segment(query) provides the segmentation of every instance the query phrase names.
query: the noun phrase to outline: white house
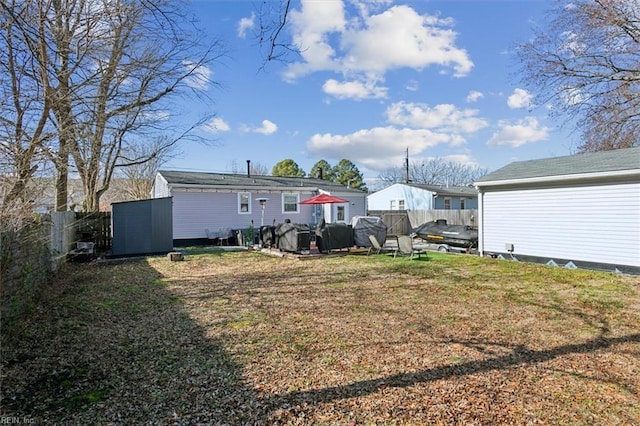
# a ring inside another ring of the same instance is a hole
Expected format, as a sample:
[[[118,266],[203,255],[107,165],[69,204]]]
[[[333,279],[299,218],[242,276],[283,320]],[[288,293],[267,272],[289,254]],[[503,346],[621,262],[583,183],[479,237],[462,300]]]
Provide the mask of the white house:
[[[481,255],[492,254],[510,259],[540,261],[553,265],[591,268],[640,274],[640,147],[512,163],[476,181],[479,194],[479,250]]]
[[[156,176],[152,191],[152,198],[173,197],[173,237],[176,245],[195,243],[207,239],[207,230],[215,232],[225,229],[246,229],[252,223],[256,227],[281,223],[288,219],[294,223],[308,224],[314,228],[323,217],[328,222],[341,222],[350,223],[352,217],[364,215],[366,211],[366,192],[321,179],[310,178],[276,177],[272,176],[174,171],[159,171]],[[320,193],[324,193],[346,199],[347,203],[317,205],[299,205],[304,200]]]
[[[477,209],[477,190],[471,187],[457,186],[442,186],[436,185],[396,183],[379,191],[374,192],[367,197],[367,201],[369,210],[423,210],[450,209],[454,210]]]

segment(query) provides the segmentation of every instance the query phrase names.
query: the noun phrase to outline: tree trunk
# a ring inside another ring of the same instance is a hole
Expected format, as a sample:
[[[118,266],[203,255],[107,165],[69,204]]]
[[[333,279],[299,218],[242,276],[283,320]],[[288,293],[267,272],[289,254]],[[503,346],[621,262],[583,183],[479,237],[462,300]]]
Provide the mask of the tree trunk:
[[[56,168],[55,189],[56,193],[55,200],[55,212],[65,212],[68,208],[68,154],[60,152],[56,164]],[[61,139],[60,143],[60,147],[63,148],[63,143]]]

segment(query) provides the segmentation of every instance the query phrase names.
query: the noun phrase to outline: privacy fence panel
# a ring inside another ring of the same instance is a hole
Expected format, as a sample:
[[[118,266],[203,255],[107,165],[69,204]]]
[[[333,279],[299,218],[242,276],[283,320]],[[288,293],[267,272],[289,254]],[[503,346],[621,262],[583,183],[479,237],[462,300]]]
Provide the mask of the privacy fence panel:
[[[75,218],[75,241],[80,241],[95,242],[95,247],[97,252],[106,252],[110,250],[112,246],[111,219],[111,212],[77,212]]]
[[[477,226],[477,209],[471,209],[469,210],[422,210],[408,211],[407,213],[412,227],[414,228],[424,223],[440,219],[446,219],[448,224],[455,225],[460,225]]]
[[[412,228],[407,211],[401,210],[402,211],[395,210],[393,211],[369,211],[367,215],[372,216],[380,217],[382,221],[387,227],[387,236],[406,235],[410,233]]]
[[[66,255],[72,247],[72,245],[75,239],[75,212],[69,211],[63,212],[53,212],[50,214],[51,218],[51,252],[54,259],[60,259],[66,256]]]
[[[387,226],[389,235],[399,235],[411,233],[411,230],[422,224],[439,219],[446,219],[448,224],[461,225],[477,226],[477,210],[413,210],[409,211],[403,210],[382,211],[380,210],[367,212],[369,216],[373,216],[380,217]]]

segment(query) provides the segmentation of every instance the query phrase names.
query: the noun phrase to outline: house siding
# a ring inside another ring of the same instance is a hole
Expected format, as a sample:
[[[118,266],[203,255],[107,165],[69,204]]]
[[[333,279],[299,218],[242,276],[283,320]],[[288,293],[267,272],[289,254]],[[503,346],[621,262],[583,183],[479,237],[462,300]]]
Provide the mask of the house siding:
[[[450,205],[450,210],[461,210],[461,199],[464,198],[465,202],[464,210],[470,210],[477,209],[477,203],[478,205],[477,197],[473,198],[469,197],[451,196],[444,195],[434,198],[434,205],[433,209],[440,210],[445,210],[445,198],[449,198],[451,200]]]
[[[433,201],[433,192],[401,184],[395,184],[367,196],[368,210],[390,210],[390,200],[396,200],[396,210],[398,206],[397,200],[404,200],[405,204],[404,210],[430,210],[434,208]]]
[[[262,222],[262,212],[257,198],[268,198],[265,208],[264,217],[264,224],[282,223],[286,218],[295,223],[313,224],[313,206],[301,205],[298,213],[282,213],[282,192],[274,193],[250,192],[251,207],[249,214],[239,214],[237,209],[238,201],[238,193],[248,191],[218,192],[207,190],[192,190],[186,191],[180,187],[173,190],[173,225],[174,239],[189,239],[206,238],[206,229],[213,231],[226,228],[233,229],[243,229],[249,227],[252,219],[255,227],[259,227]],[[300,193],[300,200],[309,197],[312,193]]]
[[[451,199],[450,210],[458,210],[461,206],[461,198],[465,198],[465,209],[477,209],[478,203],[477,196],[466,195],[468,196],[439,194],[428,189],[418,187],[404,184],[394,184],[386,188],[371,194],[368,197],[368,208],[373,211],[392,210],[390,201],[394,200],[394,206],[393,210],[422,210],[445,209],[445,198]],[[399,201],[404,201],[404,207],[400,208]]]
[[[165,198],[171,196],[171,192],[168,184],[166,180],[159,173],[153,183],[151,198]]]
[[[514,256],[521,255],[618,265],[640,266],[640,182],[598,184],[500,190],[488,188],[481,195],[481,251],[486,252],[505,253],[505,243],[514,244]]]
[[[172,202],[174,243],[188,242],[199,243],[207,238],[207,229],[214,232],[224,229],[245,229],[250,226],[252,220],[255,227],[282,223],[286,220],[315,226],[322,217],[322,206],[310,205],[298,205],[298,212],[284,212],[283,194],[298,195],[298,202],[322,192],[348,199],[345,222],[349,222],[352,216],[366,214],[366,192],[347,189],[340,185],[315,179],[300,179],[268,177],[249,178],[243,175],[209,173],[165,171],[157,174],[152,191],[152,197],[172,197]],[[238,193],[249,193],[250,211],[245,214],[238,211]],[[264,215],[257,198],[267,198]],[[331,205],[327,205],[328,215],[331,215]]]

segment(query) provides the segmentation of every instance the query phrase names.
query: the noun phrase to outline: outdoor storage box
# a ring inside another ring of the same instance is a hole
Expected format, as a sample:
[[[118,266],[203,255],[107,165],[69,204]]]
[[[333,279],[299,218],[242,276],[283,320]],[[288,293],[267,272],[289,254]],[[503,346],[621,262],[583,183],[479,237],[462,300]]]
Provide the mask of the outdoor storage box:
[[[347,248],[350,248],[354,246],[353,228],[351,226],[344,223],[323,223],[316,229],[316,246],[320,252],[328,252],[332,250]]]
[[[283,223],[278,225],[277,225],[274,231],[277,248],[284,251],[295,252],[310,251],[310,231],[309,226],[304,224]]]

